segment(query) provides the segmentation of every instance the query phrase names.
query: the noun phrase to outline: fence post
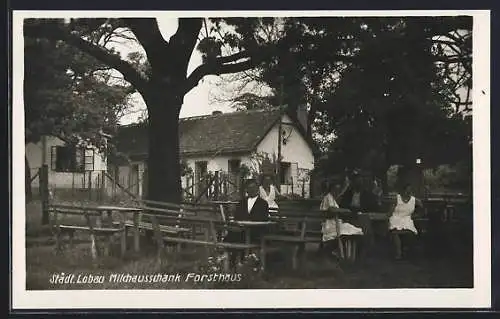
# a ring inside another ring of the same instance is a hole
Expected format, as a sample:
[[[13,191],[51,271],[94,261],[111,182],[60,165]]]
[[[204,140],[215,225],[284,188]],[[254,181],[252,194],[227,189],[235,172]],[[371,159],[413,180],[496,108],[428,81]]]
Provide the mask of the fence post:
[[[118,181],[119,174],[118,167],[119,166],[114,166],[114,168],[113,173],[114,173],[112,185],[112,193],[111,195],[113,203],[115,201],[117,197],[116,192],[117,194],[117,190],[116,181]],[[105,176],[105,174],[107,173],[103,172]]]
[[[48,165],[45,164],[40,167],[39,172],[39,187],[41,199],[42,207],[42,222],[41,220],[42,225],[46,225],[49,224],[49,203],[48,170]]]
[[[148,176],[147,171],[148,173],[148,168],[146,167],[144,167],[142,179],[142,192],[141,196],[143,199],[147,198],[147,194],[148,188],[147,189],[148,181]]]
[[[219,173],[220,172],[216,171],[213,173],[215,174],[214,179],[214,192],[213,196],[214,200],[218,200],[219,196],[219,190],[220,184]]]
[[[25,157],[25,188],[26,203],[31,202],[33,198],[32,189],[32,179],[31,172],[30,168],[29,163],[26,156]]]
[[[244,191],[245,187],[244,182],[244,178],[240,173],[238,180],[239,185],[238,186],[238,192],[241,200],[242,199],[244,198]]]
[[[72,172],[71,175],[72,175],[72,179],[71,194],[74,199],[75,193],[75,172]]]
[[[96,197],[97,201],[100,201],[101,198],[100,193],[101,186],[100,181],[100,174],[97,174],[96,179]]]
[[[88,177],[88,184],[89,196],[89,200],[92,200],[92,171],[87,171],[89,172]]]
[[[105,180],[106,180],[105,176],[104,171],[101,171],[100,175],[101,185],[101,190],[100,192],[101,200],[105,198],[106,198],[106,185]]]

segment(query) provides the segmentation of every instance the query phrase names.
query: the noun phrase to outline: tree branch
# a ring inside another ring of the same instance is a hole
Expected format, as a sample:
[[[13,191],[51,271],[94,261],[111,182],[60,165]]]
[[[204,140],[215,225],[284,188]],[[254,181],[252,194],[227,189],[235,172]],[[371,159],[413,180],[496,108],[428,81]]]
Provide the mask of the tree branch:
[[[24,27],[24,35],[28,37],[39,38],[44,38],[54,40],[61,40],[70,45],[73,46],[90,55],[113,68],[122,73],[125,79],[129,82],[139,91],[143,90],[147,84],[148,80],[143,76],[130,64],[122,59],[117,55],[113,54],[102,48],[84,40],[74,33],[70,33],[62,28],[61,26],[47,25],[25,24]]]
[[[213,60],[199,66],[187,77],[184,89],[185,93],[198,84],[201,79],[206,75],[215,75],[235,73],[247,70],[253,68],[265,59],[269,57],[276,52],[276,46],[270,44],[269,46],[257,48],[253,50],[244,50],[228,56],[219,57]],[[243,59],[247,60],[236,63],[232,63]]]
[[[185,78],[189,62],[203,24],[203,19],[199,18],[178,18],[178,28],[176,33],[170,38],[169,47],[169,53],[172,61],[175,61],[175,72],[178,77]]]
[[[227,63],[235,62],[241,59],[250,58],[251,55],[249,51],[248,50],[244,50],[237,53],[227,56],[220,57],[216,59],[216,63],[224,64]]]
[[[158,24],[155,18],[124,18],[123,21],[129,27],[136,37],[138,41],[143,47],[146,52],[149,62],[153,69],[162,68],[166,65],[165,60],[167,57],[168,42],[163,37],[159,29]]]
[[[190,90],[197,85],[202,78],[207,75],[216,75],[232,73],[237,73],[254,67],[258,64],[255,59],[249,59],[240,63],[223,64],[212,62],[206,63],[196,68],[185,81],[184,92],[186,93]]]

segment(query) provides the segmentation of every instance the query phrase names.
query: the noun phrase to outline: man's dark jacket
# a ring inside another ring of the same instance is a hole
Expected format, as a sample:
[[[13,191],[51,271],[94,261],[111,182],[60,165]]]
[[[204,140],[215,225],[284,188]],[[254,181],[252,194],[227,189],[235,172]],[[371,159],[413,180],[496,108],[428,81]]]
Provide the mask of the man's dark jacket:
[[[234,216],[235,220],[263,221],[267,221],[269,218],[269,212],[268,203],[258,196],[254,204],[250,213],[248,211],[248,198],[243,199],[237,206]]]
[[[248,209],[248,198],[243,199],[237,206],[234,215],[234,220],[247,221],[269,221],[269,212],[268,203],[264,200],[258,197],[253,206],[249,214]],[[224,241],[229,242],[244,242],[245,240],[244,232],[230,231],[225,238]],[[251,228],[251,242],[259,242],[261,237],[265,231],[265,229],[255,228]]]

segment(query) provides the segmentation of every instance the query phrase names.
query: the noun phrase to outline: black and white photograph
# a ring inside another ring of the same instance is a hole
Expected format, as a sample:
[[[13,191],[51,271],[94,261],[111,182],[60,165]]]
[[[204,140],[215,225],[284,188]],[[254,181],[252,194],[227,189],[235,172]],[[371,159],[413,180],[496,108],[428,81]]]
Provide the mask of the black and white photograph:
[[[13,11],[13,213],[12,217],[13,305],[22,308],[308,308],[489,307],[491,282],[489,113],[490,105],[490,11],[247,11],[122,11]]]

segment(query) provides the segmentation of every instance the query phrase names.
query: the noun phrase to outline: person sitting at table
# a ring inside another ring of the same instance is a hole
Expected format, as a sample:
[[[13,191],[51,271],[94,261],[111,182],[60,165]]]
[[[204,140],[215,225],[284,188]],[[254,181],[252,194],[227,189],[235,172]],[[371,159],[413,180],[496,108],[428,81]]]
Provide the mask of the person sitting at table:
[[[376,201],[378,207],[381,207],[382,205],[383,189],[382,189],[380,180],[378,178],[374,178],[373,180],[372,189],[372,193]]]
[[[278,204],[277,204],[276,200],[280,195],[279,191],[277,189],[274,184],[271,176],[269,175],[263,175],[261,184],[259,187],[259,196],[268,203],[270,213],[277,212],[279,208]]]
[[[256,181],[250,180],[246,186],[247,197],[246,197],[238,203],[234,215],[234,219],[238,221],[269,221],[269,210],[268,203],[258,196],[258,187]],[[229,231],[223,242],[244,243],[245,241],[245,236],[244,232],[234,231]],[[263,235],[263,231],[260,229],[252,229],[250,236],[251,243],[260,243],[261,236]],[[229,255],[231,256],[230,262],[233,267],[236,263],[237,255],[233,253]],[[243,259],[243,253],[240,249],[238,252],[240,263]]]
[[[327,219],[322,225],[322,237],[323,249],[329,253],[334,253],[336,245],[334,245],[335,241],[339,236],[337,233],[337,224],[336,220],[332,218],[333,219]],[[325,211],[332,207],[335,208],[340,208],[336,200],[337,196],[341,193],[342,189],[340,184],[332,184],[329,189],[328,193],[324,196],[319,209]],[[363,233],[362,229],[351,224],[346,222],[339,218],[338,218],[340,235],[362,235]]]
[[[398,260],[403,258],[403,240],[407,240],[413,243],[418,232],[414,224],[412,217],[417,207],[423,207],[422,202],[412,195],[411,186],[408,182],[403,187],[401,192],[396,197],[396,202],[391,209],[392,213],[389,219],[389,229],[392,234],[393,244],[394,242],[395,258]]]
[[[366,253],[368,248],[373,245],[374,241],[371,222],[369,216],[363,213],[372,212],[378,210],[377,203],[375,197],[371,191],[367,189],[366,185],[363,182],[362,176],[358,173],[354,171],[350,184],[340,198],[339,204],[341,208],[346,208],[351,210],[351,214],[345,215],[343,216],[342,220],[362,229],[365,236],[363,236],[364,242],[360,247],[362,254]]]
[[[353,174],[352,181],[347,188],[340,197],[340,207],[350,209],[354,212],[363,212],[375,211],[377,208],[377,204],[376,199],[374,195],[371,191],[367,190],[359,173],[355,172]]]

